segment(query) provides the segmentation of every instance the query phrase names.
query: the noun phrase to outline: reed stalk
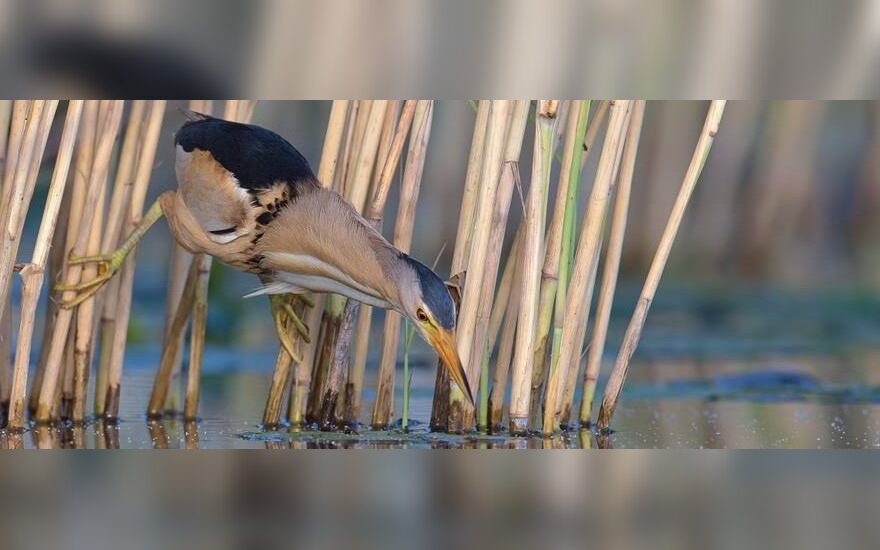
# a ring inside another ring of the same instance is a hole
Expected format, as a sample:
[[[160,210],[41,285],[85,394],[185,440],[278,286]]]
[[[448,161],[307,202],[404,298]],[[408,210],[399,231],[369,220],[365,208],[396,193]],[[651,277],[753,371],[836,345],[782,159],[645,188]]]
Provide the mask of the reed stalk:
[[[618,275],[626,227],[632,183],[645,109],[645,101],[635,101],[625,142],[611,220],[610,230],[604,262],[600,290],[595,314],[596,318],[591,335],[584,374],[579,420],[581,426],[588,426],[599,372],[607,338],[607,334]]]
[[[53,240],[52,254],[54,271],[51,278],[49,308],[52,315],[43,334],[39,363],[31,384],[28,408],[32,418],[36,412],[46,372],[51,361],[59,361],[58,356],[64,353],[65,340],[54,346],[52,344],[56,332],[62,329],[65,335],[58,335],[58,339],[65,337],[70,327],[59,327],[58,322],[61,312],[57,304],[61,302],[62,294],[54,289],[54,284],[62,279],[66,272],[69,253],[75,246],[80,224],[94,157],[99,122],[98,118],[100,102],[95,100],[89,100],[84,103],[77,142],[74,151],[74,165],[72,181],[60,215],[66,218],[64,226],[56,231],[57,235]]]
[[[355,208],[358,212],[362,212],[369,189],[370,178],[378,151],[378,142],[384,117],[385,103],[373,112],[373,101],[354,101],[352,110],[349,114],[349,131],[345,141],[342,161],[343,171],[339,176],[335,186],[337,191],[345,197]],[[346,303],[345,297],[333,294],[328,297],[322,319],[306,413],[306,420],[311,423],[321,423],[324,407],[323,397],[330,377],[330,371],[338,341]],[[342,370],[336,370],[331,388],[338,395],[341,388],[336,384],[344,384]]]
[[[191,264],[195,266],[196,277],[192,310],[192,318],[190,348],[184,403],[184,421],[193,421],[197,420],[202,359],[205,342],[207,315],[208,288],[212,258],[206,254],[198,254],[193,257]]]
[[[478,427],[484,431],[488,420],[488,333],[494,295],[508,215],[515,187],[522,189],[518,166],[530,105],[530,101],[517,101],[513,106],[507,133],[503,158],[503,164],[490,221],[490,230],[486,247],[484,276],[480,288],[480,296],[477,309],[477,321],[474,332],[469,365],[476,365],[475,375],[479,381],[478,405],[483,414]],[[455,414],[458,408],[452,405],[449,423],[449,430],[462,433],[473,425],[475,412],[469,403],[463,402],[461,417]]]
[[[565,257],[567,266],[570,246],[570,236],[564,233],[566,222],[572,223],[579,188],[584,136],[586,132],[590,101],[573,101],[566,126],[560,172],[553,212],[547,233],[544,260],[541,275],[534,362],[531,384],[531,395],[530,402],[534,405],[540,403],[543,388],[546,381],[549,359],[547,349],[548,340],[555,302],[558,295],[560,266],[560,259]],[[530,425],[535,426],[538,421],[539,407],[533,405],[530,409]],[[564,257],[562,253],[563,246],[567,250]]]
[[[561,427],[566,428],[569,426],[571,415],[571,410],[574,400],[574,395],[577,384],[578,376],[578,368],[573,368],[568,370],[568,376],[564,384],[562,392],[562,397],[558,404],[559,409],[558,416],[559,422]],[[630,101],[628,107],[626,118],[624,122],[624,126],[621,130],[621,136],[617,151],[617,156],[615,157],[614,166],[611,178],[613,191],[614,182],[616,182],[622,158],[623,149],[632,114],[634,103]],[[592,274],[592,279],[591,286],[588,293],[591,302],[598,266],[598,255],[595,260],[596,264]],[[577,365],[579,365],[580,360],[585,352],[579,356]],[[589,307],[587,313],[587,318],[589,318]],[[608,210],[606,206],[606,220]]]
[[[403,138],[407,135],[402,130],[408,127],[412,127],[407,154],[407,158],[404,166],[392,243],[401,250],[407,253],[410,249],[415,222],[415,215],[428,144],[433,120],[433,101],[407,101],[402,114],[393,152],[399,157],[402,152]],[[371,415],[371,424],[374,429],[386,429],[391,422],[393,413],[394,375],[397,358],[400,318],[396,312],[387,311],[385,315],[382,344],[377,375],[376,394]],[[392,165],[386,162],[382,178],[386,192],[389,188],[393,172]],[[378,225],[378,218],[372,217],[370,221]],[[405,118],[409,118],[408,126],[404,126]],[[374,207],[372,213],[379,213],[378,209]],[[377,197],[383,202],[385,198]],[[395,160],[390,156],[388,161]]]
[[[94,295],[78,305],[75,319],[73,360],[72,367],[68,364],[65,371],[65,386],[62,394],[62,404],[70,402],[69,418],[76,424],[83,424],[85,417],[86,395],[89,371],[91,367],[95,324],[95,311],[98,307]],[[103,215],[94,215],[91,220],[91,227],[84,254],[90,256],[100,254],[102,232],[103,228]],[[83,267],[82,280],[90,280],[97,276],[97,267],[93,264],[88,264]],[[106,181],[101,182],[102,191],[99,195],[95,212],[104,213]],[[106,111],[107,105],[103,105],[102,110]]]
[[[176,347],[182,345],[182,340],[170,340],[167,346],[163,347],[159,364],[147,408],[147,417],[151,419],[157,419],[162,417],[167,396],[173,367],[173,358],[181,351]],[[175,333],[184,331],[195,303],[199,276],[202,265],[201,261],[194,261],[190,263],[178,307],[169,329]]]
[[[277,425],[280,419],[283,385],[275,386],[290,377],[290,392],[287,415],[291,429],[298,429],[305,420],[313,369],[317,368],[317,352],[323,344],[324,338],[321,328],[325,320],[325,297],[320,295],[311,297],[316,306],[307,310],[304,317],[311,338],[309,343],[301,343],[302,353],[301,360],[293,366],[293,375],[289,376],[293,361],[282,347],[279,351],[263,417],[263,425],[269,427]],[[317,174],[317,179],[321,185],[342,191],[342,183],[348,166],[347,159],[353,137],[355,123],[358,111],[358,101],[334,100],[332,104]],[[341,160],[343,169],[338,170]]]
[[[337,402],[337,416],[341,417],[344,425],[349,426],[356,426],[359,414],[363,382],[368,352],[373,309],[370,305],[358,304],[357,319],[354,330],[354,348],[351,354],[345,385],[345,394]],[[385,164],[391,148],[398,117],[400,113],[401,100],[388,101],[380,135],[377,156],[377,168],[374,172],[371,189],[375,190],[379,184],[381,169]]]
[[[110,253],[118,246],[124,218],[130,199],[133,174],[138,152],[146,102],[142,100],[132,102],[121,150],[119,156],[116,176],[107,221],[101,246],[102,253]],[[98,364],[95,377],[93,406],[94,414],[103,415],[113,337],[116,329],[116,312],[119,290],[119,279],[115,276],[107,284],[100,322],[99,351]]]
[[[483,157],[488,129],[488,122],[491,109],[491,101],[482,100],[476,108],[476,115],[472,140],[469,154],[454,251],[450,271],[450,281],[455,280],[467,267],[473,235],[473,218],[481,189],[479,185],[483,162]],[[450,380],[448,373],[438,362],[433,398],[430,428],[434,431],[445,431],[448,423]]]
[[[177,390],[182,369],[182,353],[185,331],[172,335],[169,330],[176,313],[190,264],[193,260],[192,254],[175,241],[173,241],[168,273],[168,281],[166,291],[166,300],[165,317],[163,331],[163,349],[170,339],[180,339],[175,345],[178,352],[172,359],[172,372],[169,386]],[[208,115],[213,115],[214,102],[210,100],[190,100],[188,108],[192,111]],[[169,391],[164,405],[165,411],[172,412],[178,410],[180,395],[179,391]],[[238,116],[238,107],[232,100],[226,114]],[[246,105],[244,116],[249,120],[252,113]],[[191,332],[191,340],[203,338]],[[196,303],[194,310],[200,309],[200,305]],[[201,267],[209,270],[210,266],[205,265]],[[202,356],[199,351],[197,357]],[[249,104],[251,109],[254,104]]]
[[[0,100],[0,167],[5,163],[9,134],[11,118],[12,118],[13,102],[12,100]]]
[[[337,413],[339,396],[344,395],[352,333],[357,315],[358,303],[334,295],[330,300],[330,312],[332,316],[327,322],[337,324],[332,330],[336,336],[331,340],[325,340],[317,367],[322,383],[321,391],[314,394],[319,401],[310,408],[315,415],[312,420],[318,422],[324,430],[335,427],[338,423]],[[369,112],[365,120],[363,133],[354,135],[358,146],[356,161],[351,172],[350,184],[346,186],[347,198],[358,212],[364,213],[370,188],[370,183],[379,152],[379,145],[386,113],[390,102],[383,100],[369,102]]]
[[[192,309],[192,321],[190,333],[190,351],[187,374],[184,403],[184,420],[193,422],[197,418],[202,361],[207,325],[207,303],[211,269],[213,258],[206,254],[193,256],[191,262],[199,264],[195,267],[196,279]],[[224,111],[224,119],[245,123],[250,122],[256,105],[256,101],[227,100]],[[193,106],[200,108],[209,114],[211,109],[212,105],[201,101],[195,101]],[[175,372],[179,369],[179,361],[173,361],[172,380]]]
[[[493,219],[507,140],[507,136],[514,105],[513,101],[493,101],[490,108],[484,155],[480,174],[481,190],[475,208],[473,233],[464,290],[456,328],[458,349],[469,382],[478,379],[484,344],[475,342],[480,320],[482,292],[486,275],[490,241]],[[469,416],[472,422],[473,411],[460,388],[452,386],[449,392],[449,410],[445,430],[455,432],[463,431]],[[513,168],[507,168],[508,176],[505,181],[512,187],[515,172]],[[471,387],[478,386],[471,382]]]
[[[135,260],[135,254],[130,254],[126,259],[121,269],[119,287],[116,331],[113,338],[104,413],[104,421],[115,421],[118,416],[119,398],[127,330],[130,316]],[[136,167],[128,215],[124,225],[125,234],[130,235],[138,226],[142,219],[144,203],[154,164],[159,135],[165,113],[166,101],[157,100],[151,102],[144,129],[140,153]]]
[[[532,375],[538,302],[540,288],[541,248],[544,238],[545,215],[556,125],[557,101],[539,101],[536,114],[531,181],[527,199],[520,253],[519,258],[521,262],[521,281],[517,325],[517,335],[511,367],[511,392],[508,423],[511,434],[523,434],[527,429],[529,410],[530,387]]]
[[[0,306],[0,430],[6,427],[9,413],[12,379],[12,370],[13,368],[11,354],[12,327],[11,316],[11,303],[8,303],[4,306]]]
[[[516,251],[519,245],[521,238],[521,225],[517,230],[512,241],[498,285],[497,293],[493,302],[489,323],[487,347],[490,350],[494,349],[499,337],[503,321],[508,308],[507,305],[513,293],[513,283],[516,272],[517,255]]]
[[[343,408],[341,414],[343,425],[352,427],[357,425],[360,413],[364,375],[367,359],[373,310],[371,306],[360,304],[355,328],[354,345],[345,387],[345,394],[340,402]],[[374,173],[372,189],[377,189],[392,146],[400,113],[401,101],[390,101],[387,109],[380,136],[377,160],[377,169]]]
[[[93,157],[84,150],[83,154],[90,157],[90,170],[87,181],[78,182],[86,186],[81,197],[81,208],[74,207],[68,227],[68,244],[74,243],[69,249],[72,255],[82,255],[85,250],[91,227],[90,218],[85,214],[96,211],[100,196],[103,192],[113,147],[119,127],[123,108],[122,101],[114,101],[106,110],[107,115],[103,120],[99,119]],[[38,423],[46,423],[52,420],[53,410],[57,410],[56,393],[60,388],[62,365],[68,340],[73,313],[72,309],[60,309],[57,315],[48,353],[48,359],[38,395],[36,411],[34,418]],[[62,277],[63,283],[69,285],[79,283],[83,266],[76,264],[67,264]],[[72,290],[61,293],[62,300],[72,300],[75,294]],[[80,214],[76,220],[74,215],[77,209]]]
[[[275,426],[280,420],[280,409],[282,397],[274,384],[290,377],[290,394],[288,402],[288,420],[292,428],[297,428],[304,422],[310,384],[318,346],[322,339],[320,331],[324,310],[325,300],[323,294],[312,298],[316,305],[305,313],[305,321],[311,336],[310,343],[302,345],[302,360],[293,366],[293,376],[288,376],[292,360],[284,349],[280,347],[263,417],[263,426]],[[332,103],[317,175],[318,182],[325,187],[334,187],[340,161],[340,154],[344,143],[349,143],[353,132],[353,118],[347,129],[346,120],[356,112],[356,102],[337,100]]]
[[[25,218],[33,193],[41,160],[58,101],[33,101],[21,141],[21,150],[14,173],[3,190],[5,206],[0,212],[3,245],[0,248],[0,304],[8,304],[15,262],[24,225]]]
[[[586,212],[568,290],[563,329],[558,359],[551,367],[545,396],[543,430],[545,434],[552,433],[559,422],[558,415],[565,386],[569,378],[569,371],[577,371],[587,323],[604,227],[607,207],[626,129],[626,122],[630,106],[630,101],[613,101],[610,109],[609,122]]]
[[[710,104],[704,125],[699,137],[691,160],[653,258],[641,293],[634,312],[626,331],[616,360],[604,393],[597,422],[600,429],[607,430],[610,425],[631,360],[639,341],[646,317],[663,272],[689,200],[697,183],[717,133],[724,110],[726,102],[722,100],[715,100]]]
[[[576,186],[569,186],[569,193],[567,199],[559,263],[557,289],[554,308],[550,365],[557,364],[562,336],[567,293],[574,256],[577,235],[575,231],[580,183],[578,178]],[[604,121],[609,110],[610,101],[602,100],[597,104],[595,112],[591,118],[584,137],[580,166],[580,172],[582,172],[601,126]]]
[[[182,292],[185,285],[185,280],[191,263],[194,259],[193,255],[175,241],[171,245],[172,249],[169,262],[162,343],[162,347],[173,345],[179,352],[171,358],[172,368],[170,387],[178,388],[177,379],[181,376],[183,342],[186,330],[174,334],[170,328],[182,297]],[[178,409],[179,402],[179,391],[169,391],[164,407],[165,411],[172,412]]]
[[[514,289],[505,305],[505,310],[498,343],[498,348],[488,405],[489,411],[487,425],[490,432],[500,432],[502,428],[502,422],[503,408],[510,366],[513,356],[521,293],[520,292],[522,271],[517,269],[520,258],[521,239],[517,238],[509,254],[508,262],[512,263],[514,267],[510,287]]]

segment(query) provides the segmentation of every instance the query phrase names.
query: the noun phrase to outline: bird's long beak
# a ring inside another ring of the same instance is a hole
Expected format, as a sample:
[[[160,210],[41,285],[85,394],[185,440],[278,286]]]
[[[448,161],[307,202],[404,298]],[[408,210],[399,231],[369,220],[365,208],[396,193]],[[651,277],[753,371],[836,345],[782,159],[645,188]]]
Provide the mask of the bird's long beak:
[[[455,339],[454,332],[432,327],[428,334],[428,340],[431,345],[439,355],[443,364],[448,370],[451,377],[462,391],[468,398],[471,404],[474,405],[475,401],[463,366],[460,360]]]

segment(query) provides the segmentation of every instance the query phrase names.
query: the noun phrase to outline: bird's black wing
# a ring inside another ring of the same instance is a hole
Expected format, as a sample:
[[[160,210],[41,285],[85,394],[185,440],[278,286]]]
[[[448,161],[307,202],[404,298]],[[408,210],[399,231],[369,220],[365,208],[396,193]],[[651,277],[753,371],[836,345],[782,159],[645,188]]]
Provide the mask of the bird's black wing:
[[[186,122],[178,131],[175,137],[175,144],[181,146],[186,153],[197,149],[208,152],[227,170],[233,173],[242,188],[252,192],[265,189],[279,182],[285,182],[291,185],[300,182],[316,182],[315,177],[307,160],[289,142],[274,132],[258,126],[238,123],[207,117]]]

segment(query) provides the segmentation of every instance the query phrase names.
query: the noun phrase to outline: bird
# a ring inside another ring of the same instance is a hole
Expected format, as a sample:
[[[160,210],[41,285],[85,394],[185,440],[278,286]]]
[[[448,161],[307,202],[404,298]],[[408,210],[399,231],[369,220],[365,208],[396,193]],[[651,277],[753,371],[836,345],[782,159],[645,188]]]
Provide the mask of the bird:
[[[320,184],[305,157],[282,136],[266,128],[187,111],[187,121],[175,132],[175,170],[178,189],[164,192],[146,212],[140,224],[113,253],[70,258],[71,264],[97,263],[98,275],[93,279],[72,285],[56,285],[56,289],[75,292],[75,296],[60,305],[69,309],[93,295],[115,275],[150,227],[164,215],[175,241],[192,253],[206,253],[234,269],[258,275],[261,287],[246,296],[269,295],[278,337],[290,356],[296,358],[284,320],[292,321],[298,332],[308,340],[308,330],[286,297],[317,293],[334,293],[375,307],[394,310],[410,320],[420,334],[437,353],[450,376],[473,405],[474,397],[456,348],[456,313],[453,300],[443,280],[431,269],[391,244],[339,194]]]

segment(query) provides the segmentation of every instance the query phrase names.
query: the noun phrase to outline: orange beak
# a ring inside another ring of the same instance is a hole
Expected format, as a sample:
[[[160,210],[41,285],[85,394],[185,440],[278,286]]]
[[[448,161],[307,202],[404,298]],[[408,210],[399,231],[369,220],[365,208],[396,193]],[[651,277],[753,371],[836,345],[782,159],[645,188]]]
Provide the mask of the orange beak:
[[[443,364],[447,369],[451,377],[469,400],[472,406],[476,404],[464,368],[459,357],[455,340],[454,332],[432,327],[427,332],[428,341],[438,354]]]

